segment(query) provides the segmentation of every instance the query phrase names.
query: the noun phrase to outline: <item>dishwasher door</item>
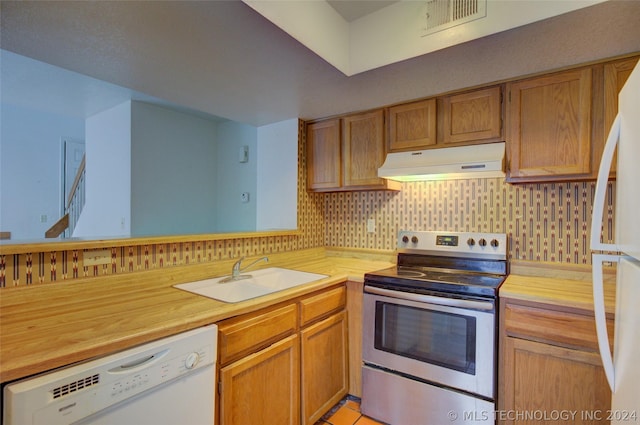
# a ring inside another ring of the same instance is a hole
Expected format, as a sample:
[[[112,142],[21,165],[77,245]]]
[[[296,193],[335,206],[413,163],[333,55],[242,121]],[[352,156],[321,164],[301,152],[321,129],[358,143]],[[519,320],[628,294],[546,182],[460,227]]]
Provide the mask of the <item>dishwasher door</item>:
[[[217,326],[211,325],[166,338],[105,357],[73,365],[34,377],[6,385],[3,390],[3,425],[67,425],[71,424],[94,425],[174,425],[178,424],[211,425],[215,423],[216,372],[215,364],[217,356]]]

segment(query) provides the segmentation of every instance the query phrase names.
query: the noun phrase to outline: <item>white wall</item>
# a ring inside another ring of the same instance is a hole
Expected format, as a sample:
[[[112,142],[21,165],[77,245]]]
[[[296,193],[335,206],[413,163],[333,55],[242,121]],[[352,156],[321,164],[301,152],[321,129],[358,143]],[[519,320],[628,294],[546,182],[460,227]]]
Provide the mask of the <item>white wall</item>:
[[[215,227],[214,218],[216,190],[218,183],[216,179],[216,134],[217,124],[213,121],[142,102],[133,102],[132,119],[132,141],[131,236],[207,233],[211,233]]]
[[[91,237],[130,236],[131,212],[130,190],[131,184],[131,102],[127,101],[115,107],[90,117],[86,121],[86,203],[73,234],[74,237]]]
[[[257,131],[256,127],[235,122],[225,122],[218,125],[217,162],[217,174],[218,190],[216,200],[216,232],[255,231],[256,227],[257,169],[256,165],[257,157]],[[248,146],[248,162],[244,163],[239,162],[239,153],[242,146]],[[240,196],[244,192],[249,192],[249,203],[243,203]]]
[[[257,230],[282,229],[297,229],[297,192],[298,158],[298,118],[288,120],[260,127],[257,130],[257,149],[258,153],[257,174]]]
[[[60,217],[62,196],[60,192],[61,138],[68,137],[79,140],[84,139],[84,119],[69,117],[9,104],[1,103],[0,111],[0,231],[10,231],[13,239],[42,239],[47,229],[53,225]],[[43,215],[47,217],[46,222],[40,222]]]

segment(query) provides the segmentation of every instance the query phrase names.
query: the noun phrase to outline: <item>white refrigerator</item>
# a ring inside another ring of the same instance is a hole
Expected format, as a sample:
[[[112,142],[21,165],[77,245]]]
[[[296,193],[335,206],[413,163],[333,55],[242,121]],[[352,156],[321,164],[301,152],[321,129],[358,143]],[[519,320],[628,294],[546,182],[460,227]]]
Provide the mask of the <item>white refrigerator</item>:
[[[640,422],[640,64],[635,67],[619,95],[619,111],[608,137],[599,171],[594,202],[591,235],[594,304],[599,347],[608,382],[612,390],[612,405],[610,414],[613,424],[626,424]],[[600,240],[607,179],[616,145],[618,149],[617,164],[615,218],[615,244],[605,244]],[[603,294],[602,269],[605,262],[617,262],[615,328],[613,356],[610,349],[606,326]]]

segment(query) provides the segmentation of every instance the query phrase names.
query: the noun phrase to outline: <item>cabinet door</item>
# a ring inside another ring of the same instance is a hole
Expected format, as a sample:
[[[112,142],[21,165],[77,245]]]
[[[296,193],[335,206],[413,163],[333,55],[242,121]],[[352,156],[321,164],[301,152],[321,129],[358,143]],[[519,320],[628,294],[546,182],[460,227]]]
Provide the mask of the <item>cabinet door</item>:
[[[583,425],[594,424],[608,424],[607,412],[610,407],[611,393],[609,389],[599,355],[595,352],[579,351],[517,338],[507,337],[505,341],[502,370],[504,374],[502,399],[497,418],[501,424],[539,424],[541,420],[539,415],[546,415],[545,424],[555,424],[578,423]],[[560,412],[575,413],[575,417],[553,417]],[[505,412],[504,417],[500,417],[500,412]],[[520,414],[516,421],[516,413]]]
[[[509,96],[507,115],[508,125],[507,143],[509,162],[508,181],[537,181],[570,179],[579,176],[590,176],[592,171],[591,156],[591,106],[592,72],[591,67],[574,70],[515,82],[507,85]]]
[[[302,400],[303,424],[314,424],[318,419],[347,394],[348,388],[348,349],[346,312],[343,311],[301,331],[302,361]]]
[[[444,144],[459,145],[466,144],[495,142],[504,140],[502,133],[502,115],[501,86],[490,88],[439,98],[438,114],[442,117],[442,124],[439,129],[442,134],[442,140]]]
[[[377,170],[384,162],[386,153],[384,135],[384,115],[383,110],[343,117],[343,172],[344,177],[343,186],[348,188],[361,187],[384,187],[386,181],[377,176]]]
[[[437,142],[436,125],[436,98],[395,106],[388,109],[389,123],[389,151],[396,151],[417,150],[435,146]]]
[[[300,390],[299,348],[298,335],[293,335],[261,351],[246,357],[220,370],[220,425],[270,425],[274,424],[291,425],[299,425],[300,419],[299,388]]]
[[[618,96],[627,79],[638,61],[637,57],[604,64],[604,118],[602,131],[598,136],[604,142],[608,136],[608,132],[618,112]],[[617,158],[614,156],[611,172],[615,173]],[[597,157],[598,164],[601,156],[601,152]]]
[[[341,187],[342,179],[342,175],[341,166],[342,162],[341,149],[340,119],[333,119],[314,123],[307,125],[307,138],[306,143],[307,151],[308,189],[331,189]]]

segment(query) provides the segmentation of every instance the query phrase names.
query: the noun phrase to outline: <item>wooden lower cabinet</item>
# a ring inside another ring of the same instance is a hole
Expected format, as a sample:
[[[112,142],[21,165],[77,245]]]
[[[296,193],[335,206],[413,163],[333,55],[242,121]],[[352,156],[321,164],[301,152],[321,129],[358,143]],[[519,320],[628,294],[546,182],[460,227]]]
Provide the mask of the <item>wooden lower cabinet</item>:
[[[301,331],[302,381],[302,402],[303,424],[314,424],[325,413],[347,394],[348,386],[347,313],[343,311]]]
[[[300,365],[298,335],[293,335],[258,352],[220,369],[220,424],[225,425],[234,424],[271,425],[269,424],[296,425],[300,423],[299,395],[300,382],[299,363]]]
[[[502,424],[541,424],[541,417],[546,417],[545,424],[564,424],[568,423],[593,424],[607,424],[606,415],[611,395],[598,353],[575,350],[517,338],[507,337],[505,343],[505,357],[503,367],[508,378],[504,381],[504,396],[503,405],[499,412],[504,416]]]
[[[313,424],[348,392],[348,333],[346,305],[346,287],[342,284],[265,309],[232,318],[219,323],[219,421],[220,425],[288,425]]]
[[[608,424],[607,413],[611,404],[611,394],[598,352],[593,313],[548,309],[540,305],[510,303],[509,300],[502,300],[501,308],[498,410],[496,414],[497,423],[525,425],[532,424]],[[613,331],[613,320],[608,320],[610,336]]]

